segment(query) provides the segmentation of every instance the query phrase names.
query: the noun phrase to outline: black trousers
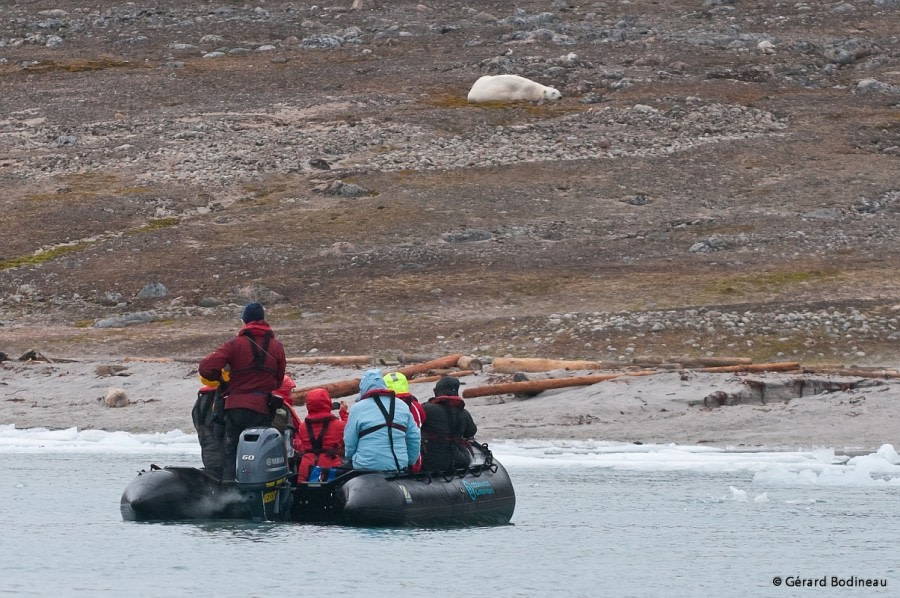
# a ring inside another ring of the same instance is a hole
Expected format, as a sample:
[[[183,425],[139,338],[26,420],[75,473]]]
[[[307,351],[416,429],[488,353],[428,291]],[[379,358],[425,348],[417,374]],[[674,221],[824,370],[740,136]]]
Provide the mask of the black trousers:
[[[251,410],[238,408],[239,409],[226,409],[225,414],[225,447],[222,480],[234,480],[236,473],[236,455],[241,433],[247,428],[260,427],[270,427],[272,419],[272,415]]]

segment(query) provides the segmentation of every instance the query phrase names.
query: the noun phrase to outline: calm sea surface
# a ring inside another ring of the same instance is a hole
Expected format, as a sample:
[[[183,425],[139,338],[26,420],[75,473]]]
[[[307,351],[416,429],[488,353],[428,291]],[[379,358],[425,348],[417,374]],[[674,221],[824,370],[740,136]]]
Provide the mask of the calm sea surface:
[[[840,478],[786,463],[724,466],[702,453],[686,464],[622,467],[588,459],[571,459],[557,449],[512,447],[506,459],[502,447],[493,448],[512,476],[518,496],[512,526],[442,530],[391,529],[377,530],[280,523],[251,524],[224,521],[168,524],[123,522],[118,508],[122,489],[147,465],[198,465],[199,455],[109,451],[0,452],[0,596],[338,596],[601,596],[624,597],[737,596],[818,596],[824,589],[790,584],[826,582],[826,596],[900,596],[900,475],[852,471]],[[861,579],[886,583],[888,587],[858,585]]]

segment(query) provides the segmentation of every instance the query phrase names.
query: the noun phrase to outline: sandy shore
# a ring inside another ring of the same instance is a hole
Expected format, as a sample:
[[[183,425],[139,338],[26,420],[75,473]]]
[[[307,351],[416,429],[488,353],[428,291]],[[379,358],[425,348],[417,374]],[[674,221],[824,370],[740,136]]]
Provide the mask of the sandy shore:
[[[697,444],[726,447],[789,449],[826,447],[841,451],[873,450],[886,443],[900,446],[900,382],[824,375],[775,374],[717,374],[693,372],[666,372],[644,377],[625,377],[588,386],[548,391],[527,400],[504,394],[466,400],[479,427],[479,439],[486,442],[515,439]],[[134,432],[193,431],[190,412],[199,386],[195,363],[182,362],[160,363],[95,359],[59,363],[6,361],[0,365],[0,423],[22,429],[35,427],[97,429]],[[290,366],[288,371],[301,388],[360,376],[364,369],[323,366]],[[110,387],[126,391],[130,404],[119,408],[107,408],[102,400]],[[464,378],[468,388],[487,384],[497,377],[486,371]],[[430,397],[433,383],[412,384],[411,391],[423,400]],[[714,393],[723,398],[724,405],[709,397]]]

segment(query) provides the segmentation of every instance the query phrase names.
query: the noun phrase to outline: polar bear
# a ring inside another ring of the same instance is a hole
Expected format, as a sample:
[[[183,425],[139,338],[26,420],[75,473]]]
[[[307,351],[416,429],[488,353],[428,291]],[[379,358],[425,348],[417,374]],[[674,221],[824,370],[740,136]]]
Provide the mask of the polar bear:
[[[479,78],[473,85],[467,96],[469,102],[505,101],[526,100],[559,100],[562,96],[557,89],[545,86],[529,79],[515,75],[487,75]]]

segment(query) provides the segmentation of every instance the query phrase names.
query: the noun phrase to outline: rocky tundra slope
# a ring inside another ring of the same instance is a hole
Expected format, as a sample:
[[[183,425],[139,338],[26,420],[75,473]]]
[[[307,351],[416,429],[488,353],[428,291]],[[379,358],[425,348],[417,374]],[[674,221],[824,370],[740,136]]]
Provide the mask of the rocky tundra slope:
[[[200,356],[235,331],[242,303],[261,299],[290,354],[404,352],[539,355],[625,362],[638,355],[736,355],[759,359],[896,365],[900,306],[900,167],[900,4],[895,0],[780,2],[772,0],[567,0],[378,2],[350,11],[351,0],[234,2],[21,0],[0,5],[0,348],[12,357],[31,348],[52,355]],[[561,90],[560,102],[469,104],[464,97],[481,74],[516,73]]]

